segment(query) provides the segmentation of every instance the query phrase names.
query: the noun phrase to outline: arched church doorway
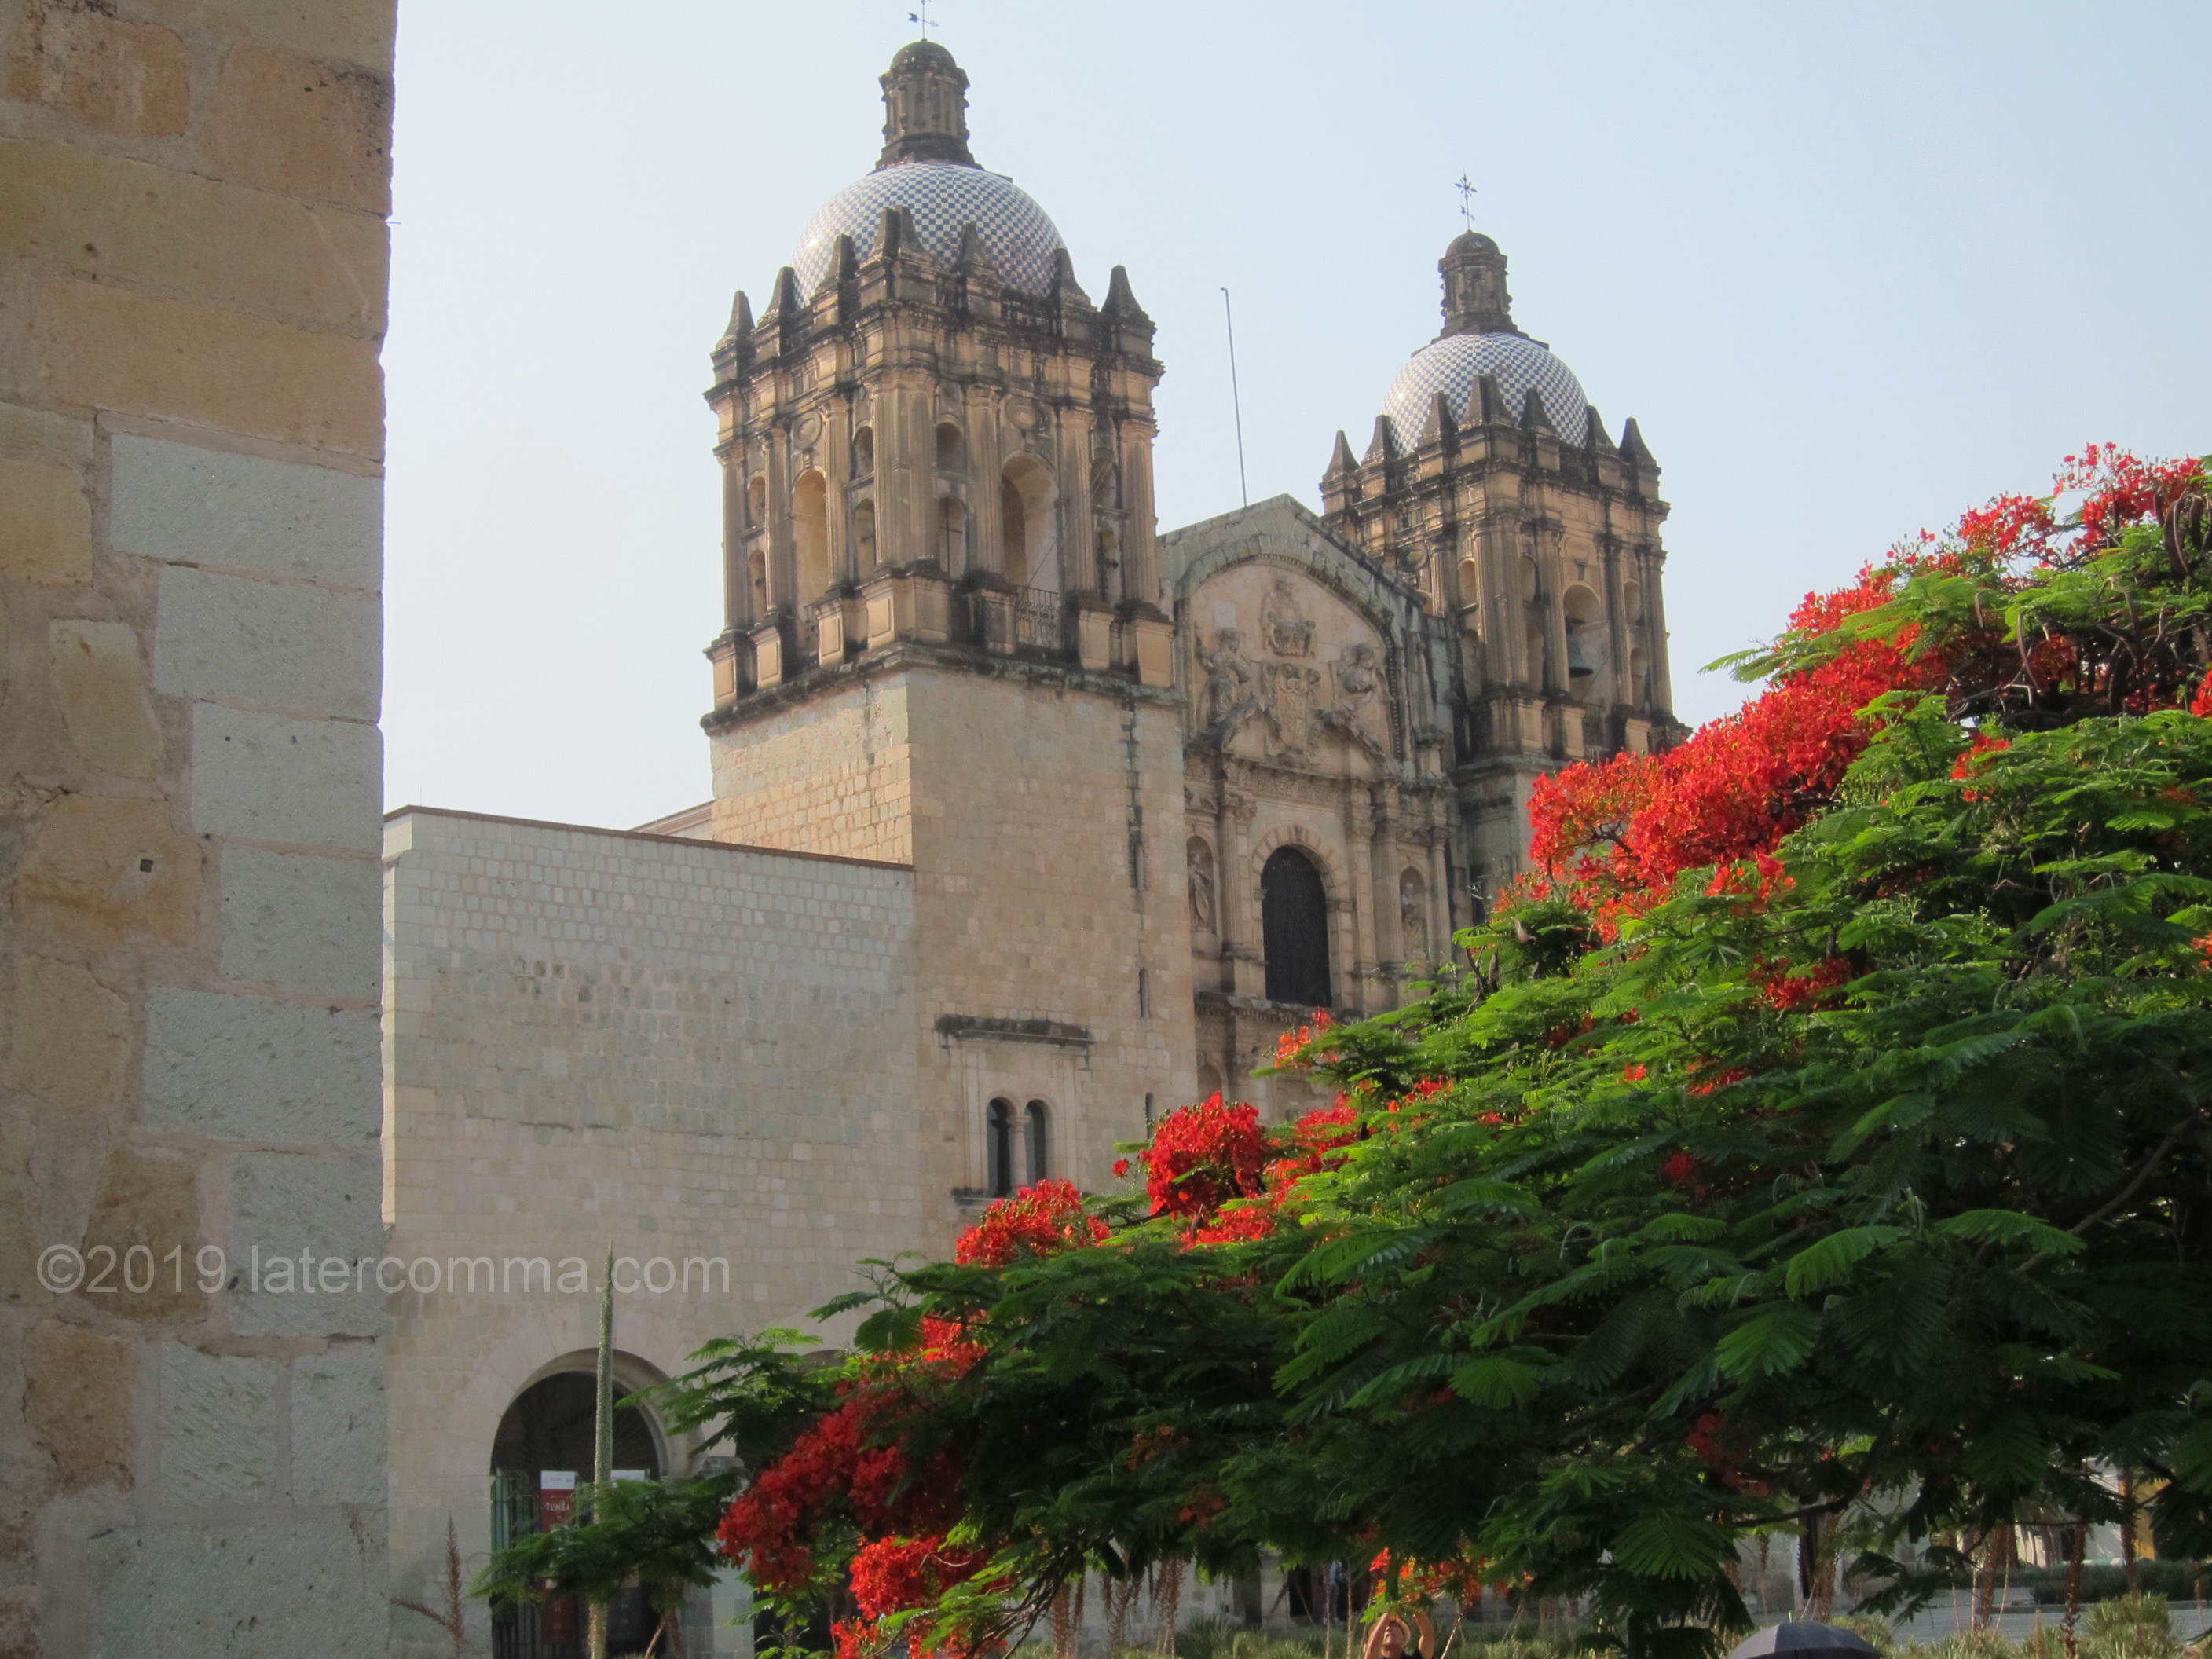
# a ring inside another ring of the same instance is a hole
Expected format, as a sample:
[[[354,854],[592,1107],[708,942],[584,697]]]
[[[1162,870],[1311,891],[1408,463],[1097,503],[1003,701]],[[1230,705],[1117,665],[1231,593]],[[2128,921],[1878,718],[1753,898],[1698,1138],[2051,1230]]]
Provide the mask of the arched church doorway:
[[[1321,874],[1311,858],[1300,849],[1284,846],[1268,856],[1261,873],[1261,904],[1267,996],[1270,1000],[1320,1008],[1331,1005],[1328,904]]]
[[[558,1372],[524,1389],[501,1417],[490,1459],[493,1500],[492,1535],[495,1548],[560,1523],[572,1516],[575,1488],[591,1480],[594,1458],[596,1381],[590,1372]],[[493,1604],[492,1624],[495,1659],[580,1659],[587,1646],[587,1614],[574,1597],[532,1607]],[[656,1480],[663,1474],[660,1446],[651,1421],[637,1408],[617,1407],[611,1463],[617,1480],[628,1475]],[[640,1651],[653,1637],[657,1621],[639,1588],[624,1591],[611,1607],[611,1651]]]

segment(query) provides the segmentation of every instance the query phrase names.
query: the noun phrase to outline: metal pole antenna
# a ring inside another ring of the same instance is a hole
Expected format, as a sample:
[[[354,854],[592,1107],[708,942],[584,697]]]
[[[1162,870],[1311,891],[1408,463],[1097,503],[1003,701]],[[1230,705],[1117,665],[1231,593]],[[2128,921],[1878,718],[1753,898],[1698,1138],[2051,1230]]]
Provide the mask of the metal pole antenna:
[[[1240,491],[1243,505],[1249,507],[1249,493],[1241,422],[1241,397],[1238,390],[1232,314],[1230,292],[1224,285],[1221,289],[1224,305],[1224,322],[1227,337],[1237,453],[1239,464]]]

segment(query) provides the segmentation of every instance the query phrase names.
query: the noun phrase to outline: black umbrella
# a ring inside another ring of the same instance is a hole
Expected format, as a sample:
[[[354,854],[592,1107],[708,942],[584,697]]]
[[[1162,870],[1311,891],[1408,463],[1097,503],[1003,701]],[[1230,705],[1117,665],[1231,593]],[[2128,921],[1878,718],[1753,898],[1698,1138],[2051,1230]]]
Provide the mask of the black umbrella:
[[[1730,1650],[1726,1659],[1795,1659],[1795,1656],[1821,1656],[1823,1659],[1839,1659],[1840,1655],[1874,1656],[1879,1652],[1872,1644],[1851,1632],[1823,1623],[1787,1621],[1760,1630]]]

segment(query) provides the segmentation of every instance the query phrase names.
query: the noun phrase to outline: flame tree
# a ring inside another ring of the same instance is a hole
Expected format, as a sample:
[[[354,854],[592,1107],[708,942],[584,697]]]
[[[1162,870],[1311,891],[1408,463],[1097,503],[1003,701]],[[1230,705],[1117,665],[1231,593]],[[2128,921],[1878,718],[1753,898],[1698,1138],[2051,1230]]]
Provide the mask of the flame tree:
[[[2003,497],[1802,605],[1779,640],[1738,665],[1763,690],[1668,753],[1568,768],[1537,794],[1534,868],[1462,942],[1469,965],[1404,1011],[1290,1036],[1279,1060],[1333,1081],[1337,1104],[1283,1128],[1219,1097],[1167,1116],[1140,1159],[1145,1194],[1091,1201],[1054,1182],[997,1206],[948,1262],[879,1272],[848,1360],[811,1371],[774,1344],[729,1344],[676,1390],[688,1419],[756,1435],[753,1482],[721,1522],[721,1547],[787,1616],[835,1605],[840,1650],[976,1653],[1018,1636],[1082,1573],[1125,1579],[1170,1561],[1238,1572],[1271,1549],[1293,1560],[1374,1559],[1385,1597],[1485,1583],[1584,1595],[1634,1654],[1698,1654],[1745,1617],[1729,1570],[1745,1535],[1792,1529],[1816,1559],[1845,1515],[1863,1517],[1859,1560],[1908,1601],[1954,1561],[1935,1540],[1988,1535],[2024,1513],[2108,1518],[2096,1465],[2149,1471],[2161,1535],[2190,1554],[2212,1549],[2212,576],[2203,472],[2094,448],[2069,459],[2051,495]]]

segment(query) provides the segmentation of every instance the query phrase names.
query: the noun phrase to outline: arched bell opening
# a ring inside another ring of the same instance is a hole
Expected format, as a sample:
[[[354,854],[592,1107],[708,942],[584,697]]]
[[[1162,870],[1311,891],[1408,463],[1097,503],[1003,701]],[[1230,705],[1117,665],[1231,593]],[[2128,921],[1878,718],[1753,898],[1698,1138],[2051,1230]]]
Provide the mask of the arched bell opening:
[[[852,449],[852,474],[856,480],[872,477],[875,468],[875,441],[872,426],[862,426],[854,433]]]
[[[1268,856],[1261,873],[1262,939],[1266,967],[1266,994],[1269,1000],[1318,1008],[1332,1006],[1328,899],[1321,872],[1310,856],[1297,848],[1282,847]]]
[[[1607,636],[1601,603],[1591,588],[1579,585],[1569,587],[1561,599],[1565,643],[1568,693],[1579,702],[1596,701],[1604,682]]]
[[[830,586],[828,498],[826,480],[819,471],[808,471],[798,482],[793,496],[793,523],[799,602],[805,605],[822,598]]]
[[[1054,513],[1054,488],[1051,474],[1039,463],[1029,456],[1018,456],[1006,463],[1000,477],[1001,573],[1012,585],[1057,592],[1060,586]]]
[[[855,571],[860,577],[866,578],[874,571],[878,563],[876,509],[872,500],[863,499],[854,508],[854,543]]]

